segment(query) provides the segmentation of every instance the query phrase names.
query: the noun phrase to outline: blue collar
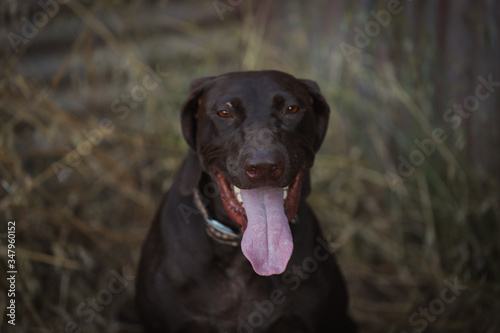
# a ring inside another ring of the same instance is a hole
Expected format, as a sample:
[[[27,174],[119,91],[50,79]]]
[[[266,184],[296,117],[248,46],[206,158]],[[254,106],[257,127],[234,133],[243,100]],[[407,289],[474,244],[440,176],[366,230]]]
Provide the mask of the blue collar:
[[[204,218],[206,225],[206,231],[208,236],[213,239],[219,243],[236,247],[240,245],[241,237],[241,233],[237,233],[232,229],[224,224],[214,219],[209,218],[208,213],[206,209],[202,203],[199,192],[196,188],[193,192],[194,196],[194,201],[196,206]]]

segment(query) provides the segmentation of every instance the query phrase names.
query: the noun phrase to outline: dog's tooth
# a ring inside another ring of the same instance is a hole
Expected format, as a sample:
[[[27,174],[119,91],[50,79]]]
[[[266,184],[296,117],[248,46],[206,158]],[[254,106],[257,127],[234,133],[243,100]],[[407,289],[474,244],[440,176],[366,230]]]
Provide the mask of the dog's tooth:
[[[233,189],[235,194],[238,195],[240,192],[241,194],[241,189],[233,185]]]
[[[242,203],[242,199],[241,192],[238,192],[236,196],[238,201],[241,203]]]
[[[286,199],[288,195],[288,189],[286,188],[283,193],[283,199]]]

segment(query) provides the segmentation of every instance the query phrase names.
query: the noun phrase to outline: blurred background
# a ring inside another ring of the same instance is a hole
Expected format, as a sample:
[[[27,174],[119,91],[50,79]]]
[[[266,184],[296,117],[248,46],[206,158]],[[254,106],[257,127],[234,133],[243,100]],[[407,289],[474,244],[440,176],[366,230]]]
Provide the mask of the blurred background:
[[[211,0],[187,1],[7,0],[1,2],[0,119],[0,276],[7,272],[7,221],[16,221],[16,327],[7,324],[7,279],[0,279],[0,322],[1,332],[140,332],[132,307],[133,281],[141,245],[163,193],[169,188],[188,148],[180,132],[179,110],[193,78],[241,70],[277,69],[317,81],[332,110],[329,131],[312,171],[313,191],[308,201],[315,209],[329,242],[334,247],[349,288],[351,313],[364,332],[500,332],[500,41],[500,3],[496,1],[443,0],[437,1],[386,0],[380,1]],[[120,275],[124,285],[119,292],[109,286]]]

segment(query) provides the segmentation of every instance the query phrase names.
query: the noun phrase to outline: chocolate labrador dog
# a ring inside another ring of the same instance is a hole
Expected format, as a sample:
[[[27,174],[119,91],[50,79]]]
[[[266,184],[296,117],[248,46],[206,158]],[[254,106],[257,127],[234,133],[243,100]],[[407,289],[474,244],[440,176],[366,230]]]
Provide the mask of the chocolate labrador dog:
[[[148,332],[246,332],[355,332],[355,327],[347,313],[347,295],[344,282],[331,250],[321,234],[317,220],[305,200],[310,190],[309,171],[327,130],[330,109],[315,82],[297,78],[282,72],[269,70],[230,73],[196,80],[191,83],[190,95],[182,107],[181,120],[183,134],[190,148],[188,155],[171,188],[164,198],[143,247],[137,282],[136,306],[142,321]]]

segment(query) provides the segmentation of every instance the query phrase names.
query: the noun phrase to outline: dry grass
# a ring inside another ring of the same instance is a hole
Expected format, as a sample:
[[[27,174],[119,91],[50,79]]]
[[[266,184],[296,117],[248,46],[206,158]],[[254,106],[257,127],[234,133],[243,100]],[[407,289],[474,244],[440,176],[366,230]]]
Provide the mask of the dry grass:
[[[136,332],[131,305],[134,290],[132,285],[113,296],[113,300],[93,317],[78,313],[78,305],[107,288],[114,272],[135,271],[141,244],[162,194],[168,188],[187,148],[179,129],[179,108],[192,78],[237,70],[273,68],[317,80],[332,108],[329,132],[313,170],[314,193],[309,198],[337,252],[350,289],[352,313],[365,332],[400,332],[422,327],[409,322],[410,315],[440,297],[446,281],[457,280],[468,287],[432,321],[428,321],[427,332],[492,332],[499,331],[500,263],[500,187],[494,171],[479,166],[469,152],[479,147],[488,155],[499,155],[473,136],[477,121],[495,122],[500,99],[496,91],[456,132],[442,122],[442,111],[474,91],[477,76],[495,72],[498,53],[498,24],[489,13],[482,25],[494,45],[479,55],[478,63],[492,63],[485,69],[470,63],[468,76],[461,76],[453,63],[444,69],[445,90],[435,77],[441,60],[438,31],[414,28],[419,13],[432,20],[432,4],[409,6],[363,51],[364,57],[349,63],[339,50],[341,41],[353,43],[352,27],[370,21],[369,10],[385,8],[386,2],[348,4],[319,1],[314,6],[295,1],[246,1],[219,21],[210,1],[198,2],[112,2],[71,1],[15,53],[5,41],[0,70],[0,210],[3,221],[16,220],[17,306],[16,332],[62,332],[67,323],[73,321],[85,332]],[[427,138],[435,127],[443,127],[449,136],[405,181],[391,188],[386,172],[396,173],[399,154],[407,158],[415,148],[413,140]],[[0,5],[0,13],[6,20],[2,32],[21,32],[20,17],[30,18],[40,9],[37,4],[25,5]],[[143,84],[149,68],[160,71],[158,86],[147,91],[147,97],[125,108],[113,110],[113,103]],[[2,227],[0,271],[6,271],[6,227]],[[498,140],[498,129],[491,131],[485,126],[482,134],[488,141]],[[82,131],[100,131],[95,143],[89,143]],[[5,309],[6,293],[0,292],[0,309]],[[0,327],[9,329],[2,312]],[[484,12],[496,12],[485,5]]]

